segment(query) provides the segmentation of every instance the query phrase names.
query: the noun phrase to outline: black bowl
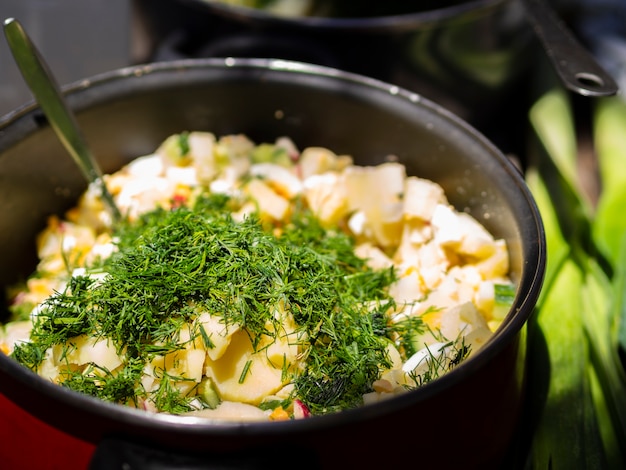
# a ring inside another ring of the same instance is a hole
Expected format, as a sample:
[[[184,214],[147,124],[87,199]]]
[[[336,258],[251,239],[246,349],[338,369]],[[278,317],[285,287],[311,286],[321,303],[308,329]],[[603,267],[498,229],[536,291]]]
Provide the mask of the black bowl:
[[[349,462],[355,467],[372,468],[402,461],[443,468],[496,466],[502,461],[519,421],[524,389],[525,328],[540,291],[546,259],[543,225],[532,197],[518,169],[484,136],[453,114],[416,93],[372,79],[324,67],[281,60],[249,59],[198,59],[131,67],[106,73],[66,87],[67,98],[104,171],[110,173],[137,156],[152,152],[167,135],[186,130],[208,130],[216,134],[245,133],[258,143],[289,135],[299,146],[318,145],[354,155],[357,164],[377,164],[394,153],[410,173],[440,182],[454,206],[473,215],[496,236],[506,239],[510,252],[511,277],[518,287],[515,302],[500,328],[481,351],[451,372],[417,390],[378,404],[311,419],[270,423],[215,423],[197,418],[157,415],[99,401],[47,382],[7,357],[0,354],[0,392],[25,410],[57,428],[93,443],[97,448],[94,466],[115,447],[141,443],[155,453],[167,448],[167,455],[201,452],[208,460],[223,459],[261,469],[269,452],[273,468],[284,464],[338,469]],[[48,214],[60,214],[73,205],[86,185],[80,172],[61,146],[38,106],[28,105],[6,116],[0,124],[0,248],[1,284],[7,286],[35,269],[35,235],[44,227]]]

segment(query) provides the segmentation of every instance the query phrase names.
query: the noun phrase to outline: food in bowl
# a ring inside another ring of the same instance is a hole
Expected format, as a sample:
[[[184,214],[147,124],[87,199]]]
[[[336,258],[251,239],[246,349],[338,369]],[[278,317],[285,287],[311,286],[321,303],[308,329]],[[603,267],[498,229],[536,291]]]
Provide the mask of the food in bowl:
[[[516,290],[508,276],[509,256],[505,240],[494,238],[477,220],[449,204],[441,186],[432,181],[407,174],[405,167],[392,157],[375,166],[355,166],[352,157],[321,147],[298,148],[289,138],[258,144],[242,134],[223,135],[196,131],[171,135],[151,154],[138,158],[104,179],[125,217],[115,224],[94,187],[89,188],[63,220],[53,215],[38,240],[39,265],[35,274],[11,292],[13,317],[0,334],[0,349],[51,382],[107,400],[151,411],[232,420],[283,420],[326,414],[383,400],[422,386],[461,364],[485,344],[508,312]]]

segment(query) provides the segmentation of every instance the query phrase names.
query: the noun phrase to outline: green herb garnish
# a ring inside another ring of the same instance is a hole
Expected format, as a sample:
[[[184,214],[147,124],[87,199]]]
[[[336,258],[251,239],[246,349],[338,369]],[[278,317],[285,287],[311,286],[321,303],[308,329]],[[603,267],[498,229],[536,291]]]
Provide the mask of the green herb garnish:
[[[277,334],[268,325],[278,321],[274,315],[277,304],[290,311],[307,340],[300,345],[306,360],[306,368],[293,377],[297,394],[315,414],[321,414],[359,405],[383,367],[391,365],[385,349],[389,342],[385,313],[394,304],[386,289],[395,279],[394,270],[374,271],[354,254],[354,240],[337,228],[323,228],[302,204],[276,237],[254,216],[237,223],[230,214],[238,202],[224,196],[200,195],[192,208],[158,209],[144,215],[137,222],[121,224],[116,234],[118,251],[98,267],[107,274],[95,280],[89,275],[73,278],[66,289],[48,299],[33,329],[32,342],[17,346],[13,355],[20,362],[34,370],[41,361],[45,350],[55,344],[63,345],[72,337],[82,334],[110,338],[128,363],[115,374],[100,370],[94,375],[73,371],[63,382],[64,386],[117,402],[141,401],[148,395],[138,384],[137,364],[145,364],[156,355],[182,349],[180,331],[203,311],[221,315],[225,324],[236,324],[244,327],[256,347],[261,336]],[[176,413],[188,411],[190,399],[181,395],[173,383],[190,379],[166,375],[161,378],[160,387],[152,398],[159,410]],[[207,345],[211,341],[199,328],[196,333]],[[253,370],[241,373],[241,381]]]

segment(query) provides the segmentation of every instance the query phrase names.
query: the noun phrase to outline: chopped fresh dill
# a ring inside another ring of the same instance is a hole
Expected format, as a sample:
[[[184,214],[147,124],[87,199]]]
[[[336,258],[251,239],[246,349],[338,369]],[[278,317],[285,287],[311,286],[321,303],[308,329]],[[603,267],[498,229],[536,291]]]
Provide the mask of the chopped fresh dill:
[[[181,381],[189,381],[189,379],[179,377],[175,377],[164,373],[159,383],[159,386],[155,394],[151,395],[151,400],[154,401],[154,405],[160,410],[165,410],[168,412],[175,414],[181,414],[192,410],[192,406],[189,404],[192,398],[184,395],[180,391],[175,385],[176,382]]]
[[[83,370],[72,370],[68,368],[65,373],[65,378],[61,383],[62,386],[109,401],[120,403],[132,403],[136,405],[136,398],[140,392],[136,387],[140,380],[143,368],[143,363],[135,360],[131,360],[122,368],[114,374],[90,364]]]
[[[338,228],[324,228],[306,208],[296,211],[277,236],[266,230],[258,218],[252,215],[237,223],[230,215],[238,203],[227,196],[202,194],[197,197],[193,207],[180,207],[170,210],[159,208],[143,215],[134,223],[123,222],[115,234],[118,250],[98,267],[107,274],[95,280],[88,274],[72,278],[65,290],[54,295],[47,300],[33,328],[32,342],[16,346],[13,357],[33,370],[41,363],[46,349],[82,334],[109,338],[130,364],[145,363],[156,356],[184,348],[179,336],[183,325],[192,323],[200,311],[213,312],[221,316],[225,324],[236,324],[246,329],[255,347],[262,336],[275,334],[276,329],[267,326],[279,321],[273,316],[277,305],[284,305],[308,340],[300,346],[307,361],[304,370],[293,378],[298,394],[314,413],[325,413],[359,405],[383,367],[390,365],[386,347],[389,343],[384,312],[394,304],[386,289],[395,279],[394,269],[375,271],[354,254],[354,240]],[[125,368],[110,377],[70,374],[63,385],[106,399],[119,401],[142,399],[142,391],[132,386],[135,369],[130,373]],[[189,409],[188,399],[177,395],[176,381],[185,379],[166,375],[162,379],[155,401],[159,410],[180,412]],[[206,333],[199,329],[194,333],[207,344],[212,344]],[[242,381],[249,372],[247,367],[241,374]]]
[[[239,378],[239,382],[240,384],[244,382],[252,364],[252,360],[248,360],[245,365],[243,369]]]

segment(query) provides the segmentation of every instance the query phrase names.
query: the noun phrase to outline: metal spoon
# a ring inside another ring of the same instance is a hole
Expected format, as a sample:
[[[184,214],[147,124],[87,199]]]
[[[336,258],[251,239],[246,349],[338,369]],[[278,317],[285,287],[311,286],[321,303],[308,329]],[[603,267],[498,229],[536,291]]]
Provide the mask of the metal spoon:
[[[101,191],[102,198],[109,210],[115,223],[121,218],[120,212],[104,182],[102,173],[96,161],[85,140],[74,115],[70,110],[54,77],[41,55],[19,22],[12,17],[4,21],[4,30],[6,38],[14,58],[25,80],[58,137],[66,149],[78,165],[89,183],[96,185]]]
[[[592,55],[580,44],[552,9],[548,6],[544,0],[523,0],[526,12],[537,36],[543,45],[546,52],[562,82],[569,89],[581,95],[594,97],[615,95],[619,90],[615,81],[596,61]]]

